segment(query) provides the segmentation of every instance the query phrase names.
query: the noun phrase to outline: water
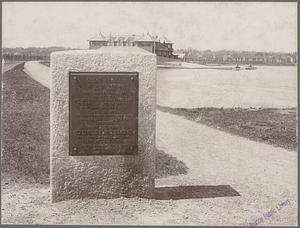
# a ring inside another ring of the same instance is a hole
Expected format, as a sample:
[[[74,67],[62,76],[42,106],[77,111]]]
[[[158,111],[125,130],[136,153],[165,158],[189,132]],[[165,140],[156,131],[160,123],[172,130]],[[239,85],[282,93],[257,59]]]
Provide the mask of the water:
[[[158,69],[157,80],[157,103],[162,106],[190,108],[199,107],[242,107],[246,108],[251,107],[265,107],[282,108],[297,107],[297,67],[291,66],[258,66],[257,70],[244,70],[240,71],[224,70],[198,69]]]

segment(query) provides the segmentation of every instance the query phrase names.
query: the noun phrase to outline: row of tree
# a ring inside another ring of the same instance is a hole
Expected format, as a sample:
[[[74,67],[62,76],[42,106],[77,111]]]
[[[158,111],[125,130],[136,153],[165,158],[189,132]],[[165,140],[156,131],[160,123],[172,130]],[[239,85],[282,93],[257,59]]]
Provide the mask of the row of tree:
[[[16,48],[3,48],[2,51],[2,56],[5,60],[10,61],[21,61],[38,60],[42,60],[49,61],[50,59],[50,54],[53,52],[57,51],[72,50],[71,48],[67,49],[63,47],[50,47],[44,48],[36,47],[32,47],[26,48],[18,47]]]
[[[232,63],[242,63],[249,64],[254,63],[259,64],[263,64],[282,65],[287,64],[291,65],[297,63],[297,53],[295,52],[290,53],[278,52],[266,52],[244,51],[221,50],[219,51],[205,50],[203,51],[191,48],[186,49],[180,49],[176,52],[184,53],[184,57],[186,61],[190,61],[197,62],[204,64],[213,63],[217,64]]]
[[[184,53],[184,61],[197,62],[203,64],[219,64],[234,63],[257,64],[286,65],[295,65],[297,62],[297,52],[290,53],[278,52],[265,52],[243,51],[239,51],[223,50],[217,51],[205,50],[203,51],[191,48],[186,49],[180,49],[175,51],[179,53]],[[2,55],[5,60],[12,61],[22,61],[37,60],[41,60],[50,61],[50,54],[56,51],[73,50],[75,49],[60,47],[49,47],[45,48],[33,47],[26,48],[19,47],[15,48],[2,48]]]

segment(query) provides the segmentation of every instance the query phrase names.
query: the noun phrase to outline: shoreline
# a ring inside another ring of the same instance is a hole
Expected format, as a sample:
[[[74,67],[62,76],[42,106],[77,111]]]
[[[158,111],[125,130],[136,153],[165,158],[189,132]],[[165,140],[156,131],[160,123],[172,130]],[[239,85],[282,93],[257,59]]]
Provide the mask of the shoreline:
[[[235,68],[233,67],[184,67],[180,66],[164,65],[157,65],[157,68],[168,69],[210,69],[225,70],[232,70]]]
[[[182,62],[181,64],[183,63],[185,65],[170,64],[157,64],[157,68],[166,69],[205,69],[224,70],[235,70],[236,65],[203,65],[194,63]],[[261,67],[297,67],[297,65],[261,65],[257,64],[259,65],[253,65],[253,66],[258,68]],[[248,70],[246,69],[245,69],[248,65],[241,64],[243,65],[238,65],[240,66],[240,70]],[[192,64],[195,66],[183,66],[186,65],[187,64]],[[252,69],[255,70],[257,69]]]

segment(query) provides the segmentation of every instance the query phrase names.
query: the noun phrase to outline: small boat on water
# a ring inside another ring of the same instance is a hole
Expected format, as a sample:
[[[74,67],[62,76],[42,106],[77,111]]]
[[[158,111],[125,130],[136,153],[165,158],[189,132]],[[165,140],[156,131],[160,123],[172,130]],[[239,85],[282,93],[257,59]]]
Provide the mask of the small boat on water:
[[[251,65],[248,66],[244,69],[249,70],[254,70],[258,68]]]
[[[236,71],[242,70],[241,69],[241,68],[238,64],[232,69]]]

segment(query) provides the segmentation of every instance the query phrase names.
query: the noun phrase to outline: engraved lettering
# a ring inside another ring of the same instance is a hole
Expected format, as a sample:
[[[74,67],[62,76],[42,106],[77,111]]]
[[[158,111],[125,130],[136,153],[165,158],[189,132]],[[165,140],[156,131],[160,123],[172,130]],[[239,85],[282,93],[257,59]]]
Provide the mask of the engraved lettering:
[[[133,154],[137,154],[138,100],[138,73],[70,73],[70,148],[77,148],[70,150],[70,155],[112,155]]]

